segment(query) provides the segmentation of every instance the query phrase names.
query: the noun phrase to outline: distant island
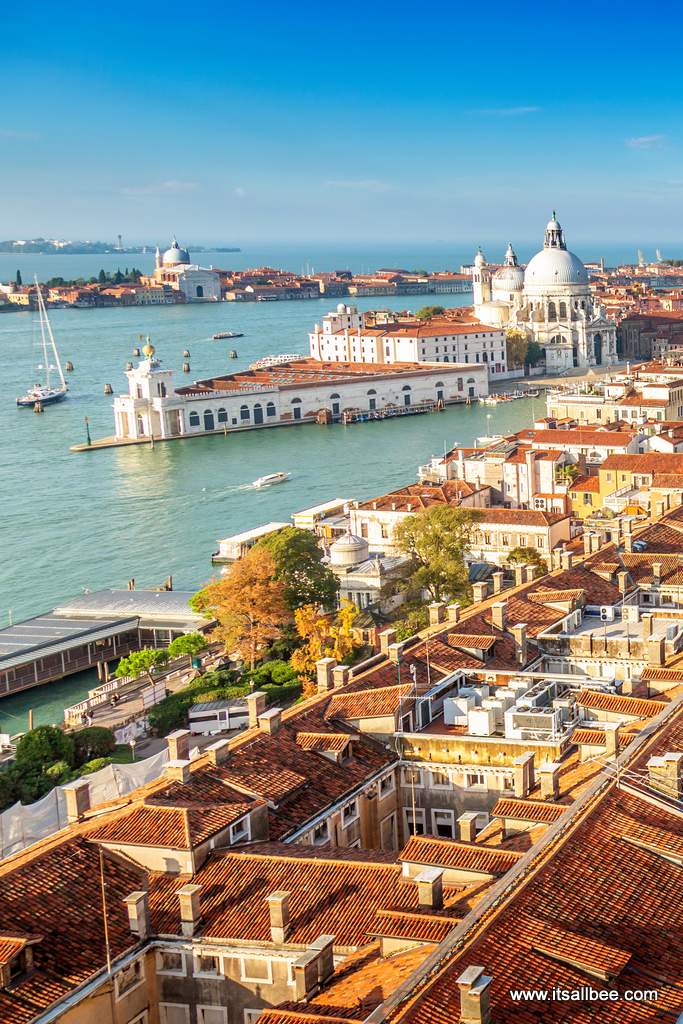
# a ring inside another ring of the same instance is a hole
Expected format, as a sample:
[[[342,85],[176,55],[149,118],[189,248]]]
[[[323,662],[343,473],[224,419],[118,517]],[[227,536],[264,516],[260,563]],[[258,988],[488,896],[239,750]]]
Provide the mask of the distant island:
[[[95,254],[109,254],[114,255],[155,253],[156,243],[136,246],[122,245],[111,242],[95,241],[68,241],[56,239],[35,238],[26,240],[8,240],[0,241],[0,254],[32,254],[37,255],[70,254],[74,255]],[[196,252],[223,252],[228,253],[241,251],[239,247],[191,245],[191,249]]]

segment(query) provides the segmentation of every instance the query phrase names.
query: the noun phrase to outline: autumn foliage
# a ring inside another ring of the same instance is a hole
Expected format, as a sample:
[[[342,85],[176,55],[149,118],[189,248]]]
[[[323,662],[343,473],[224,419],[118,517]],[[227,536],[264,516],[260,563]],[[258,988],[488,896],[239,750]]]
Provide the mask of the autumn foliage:
[[[316,673],[316,662],[323,657],[334,657],[338,663],[342,663],[351,655],[354,645],[352,633],[352,625],[358,611],[353,603],[346,603],[335,617],[323,613],[317,606],[310,604],[297,609],[294,614],[295,626],[298,634],[304,642],[301,647],[293,652],[291,658],[291,666],[304,681],[304,693],[313,692]]]

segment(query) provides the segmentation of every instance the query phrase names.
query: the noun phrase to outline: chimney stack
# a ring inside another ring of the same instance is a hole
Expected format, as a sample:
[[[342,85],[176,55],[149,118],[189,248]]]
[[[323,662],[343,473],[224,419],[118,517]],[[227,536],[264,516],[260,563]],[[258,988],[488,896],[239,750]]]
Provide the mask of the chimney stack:
[[[286,942],[292,930],[289,907],[290,893],[286,891],[276,891],[265,897],[269,908],[271,940],[279,944]]]
[[[186,729],[179,729],[169,734],[166,738],[169,760],[174,761],[183,761],[189,758],[190,731]]]
[[[248,708],[249,720],[248,722],[249,728],[257,728],[259,715],[265,711],[267,704],[267,694],[262,691],[254,691],[246,696],[245,700]]]
[[[642,626],[642,636],[643,640],[647,640],[651,637],[653,630],[653,623],[654,617],[651,612],[642,612],[640,619]]]
[[[590,545],[591,553],[597,553],[600,549],[602,545],[601,540],[601,536],[598,532],[591,534]]]
[[[518,798],[526,798],[534,787],[535,783],[534,774],[534,752],[529,752],[514,759],[514,796]]]
[[[274,735],[279,731],[281,723],[281,708],[273,708],[259,715],[257,720],[259,729],[263,734]]]
[[[560,558],[562,570],[571,570],[573,566],[573,554],[571,551],[563,550],[562,549]]]
[[[428,606],[429,618],[429,625],[431,626],[440,624],[444,622],[446,617],[446,605],[442,602],[433,602]]]
[[[672,799],[680,802],[683,798],[683,752],[668,752],[663,755],[651,757],[647,763],[649,785],[653,788]]]
[[[633,553],[633,537],[631,533],[627,533],[629,534],[624,534],[624,547],[625,553]]]
[[[665,663],[665,637],[662,635],[651,635],[647,642],[647,657],[648,665],[654,667],[662,667]]]
[[[558,800],[560,793],[559,786],[560,764],[556,762],[543,762],[539,767],[541,795],[541,799],[546,800]]]
[[[510,631],[514,637],[515,645],[515,651],[517,664],[522,668],[526,665],[528,658],[527,626],[524,622],[511,627]]]
[[[316,953],[318,958],[318,976],[319,984],[322,985],[331,977],[334,972],[334,935],[321,934],[316,940],[309,945],[309,950]]]
[[[349,666],[341,664],[343,665],[336,665],[333,670],[333,688],[335,689],[343,686],[348,682],[350,675],[350,670]]]
[[[661,586],[662,567],[662,563],[657,562],[652,564],[653,585],[657,587]]]
[[[459,839],[464,842],[474,842],[476,838],[476,826],[477,814],[474,812],[465,812],[457,818],[458,831]]]
[[[163,772],[165,777],[171,781],[175,781],[185,784],[189,782],[191,773],[190,768],[191,762],[188,760],[169,760],[164,766]]]
[[[507,601],[498,601],[492,605],[491,610],[492,623],[494,627],[501,631],[505,631],[507,624]]]
[[[457,623],[460,621],[461,603],[455,602],[448,605],[446,609],[447,617],[447,621],[451,623]]]
[[[460,1013],[459,1024],[491,1024],[490,993],[491,977],[484,975],[484,968],[480,966],[470,966],[457,978],[457,984],[460,991]]]
[[[435,910],[442,909],[443,905],[443,869],[434,867],[431,867],[424,870],[415,877],[415,881],[418,889],[418,903],[421,908],[429,908]]]
[[[622,595],[626,594],[628,590],[628,580],[629,576],[628,572],[624,571],[619,571],[617,574],[617,583],[619,591]]]
[[[387,655],[389,646],[395,642],[396,638],[396,630],[392,628],[388,628],[379,633],[380,651],[382,654]]]
[[[199,925],[201,919],[200,896],[202,885],[194,884],[187,884],[178,890],[177,894],[179,899],[180,907],[180,911],[181,931],[183,936],[189,938],[194,935]]]
[[[583,545],[584,555],[588,555],[592,553],[592,549],[591,542],[592,534],[586,530],[583,535]]]
[[[337,664],[336,659],[329,657],[325,657],[316,661],[316,665],[317,687],[318,693],[323,693],[328,691],[333,688],[333,672]]]
[[[66,801],[66,811],[68,823],[72,824],[83,819],[84,815],[90,808],[90,794],[88,781],[81,779],[64,785],[63,789]]]
[[[405,649],[405,641],[392,643],[389,647],[387,653],[390,661],[397,665]]]
[[[488,584],[484,581],[480,582],[476,582],[472,585],[473,599],[473,604],[478,604],[486,600],[488,593]]]
[[[494,595],[500,594],[503,589],[504,577],[504,572],[500,570],[492,574],[493,587],[493,591]]]
[[[513,565],[513,569],[515,581],[514,586],[520,586],[526,582],[526,566],[523,564],[519,564],[517,563]]]
[[[619,745],[620,723],[610,723],[606,722],[601,724],[605,731],[606,741],[606,755],[609,757],[618,755],[619,751]]]
[[[230,742],[227,738],[215,742],[205,748],[205,752],[208,757],[210,764],[214,766],[218,766],[227,763],[230,758]]]
[[[131,932],[136,935],[143,941],[148,938],[151,933],[151,923],[149,911],[148,896],[147,891],[133,891],[124,900],[127,909],[129,925]]]

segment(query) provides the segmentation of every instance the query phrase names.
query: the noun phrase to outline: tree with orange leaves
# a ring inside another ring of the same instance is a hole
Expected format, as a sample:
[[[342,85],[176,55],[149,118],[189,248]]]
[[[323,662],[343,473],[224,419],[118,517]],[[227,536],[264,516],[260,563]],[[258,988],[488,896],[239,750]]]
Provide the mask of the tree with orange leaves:
[[[291,664],[295,671],[309,683],[304,683],[304,692],[307,696],[313,690],[313,683],[316,673],[316,663],[320,658],[332,656],[341,664],[353,651],[352,624],[358,613],[356,606],[350,602],[345,602],[335,618],[321,612],[318,606],[309,604],[295,610],[294,616],[296,629],[304,644],[292,653]]]
[[[212,635],[223,643],[226,655],[238,652],[253,670],[256,662],[260,660],[271,642],[279,637],[283,627],[292,617],[285,600],[283,584],[275,578],[275,565],[271,554],[263,548],[255,547],[234,564],[226,575],[210,583],[191,600],[192,608],[217,620],[218,624]]]

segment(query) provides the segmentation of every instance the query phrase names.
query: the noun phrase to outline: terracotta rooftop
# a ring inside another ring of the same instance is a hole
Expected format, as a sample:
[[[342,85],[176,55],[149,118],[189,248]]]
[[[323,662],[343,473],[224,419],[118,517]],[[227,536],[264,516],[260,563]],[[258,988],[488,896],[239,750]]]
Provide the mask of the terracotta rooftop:
[[[465,481],[454,480],[447,481],[441,485],[429,484],[413,484],[400,488],[359,504],[360,509],[371,511],[389,511],[416,512],[437,505],[459,505],[463,497],[467,497],[476,493],[477,489]]]
[[[455,918],[433,913],[415,913],[398,910],[380,910],[377,915],[369,931],[370,935],[391,938],[403,938],[428,942],[440,942],[453,928],[456,922]]]
[[[577,479],[569,488],[570,493],[574,492],[581,493],[585,492],[598,493],[600,489],[600,481],[598,476],[585,476]]]
[[[502,874],[515,864],[521,855],[515,852],[499,850],[471,843],[462,842],[428,836],[412,835],[401,852],[400,857],[403,862],[497,875]]]
[[[297,733],[296,738],[297,743],[302,749],[308,750],[339,753],[345,750],[351,739],[349,735],[344,733]]]
[[[115,817],[110,821],[92,830],[88,838],[99,842],[190,850],[205,842],[248,813],[254,806],[253,802],[214,804],[184,806],[147,801],[141,805]]]
[[[667,706],[666,702],[654,700],[649,700],[616,694],[611,694],[593,690],[581,690],[576,698],[580,706],[594,710],[603,711],[636,718],[648,718],[656,716]]]
[[[500,798],[494,806],[491,813],[494,817],[507,817],[537,823],[550,824],[557,820],[567,809],[566,805],[556,804],[537,800],[506,798]]]
[[[394,715],[399,709],[403,701],[409,699],[412,691],[412,683],[347,693],[333,694],[324,715],[326,719],[340,719],[348,721],[358,719],[388,716]]]
[[[476,650],[487,651],[493,647],[497,639],[496,635],[456,633],[448,633],[448,644],[453,647],[471,648]]]

